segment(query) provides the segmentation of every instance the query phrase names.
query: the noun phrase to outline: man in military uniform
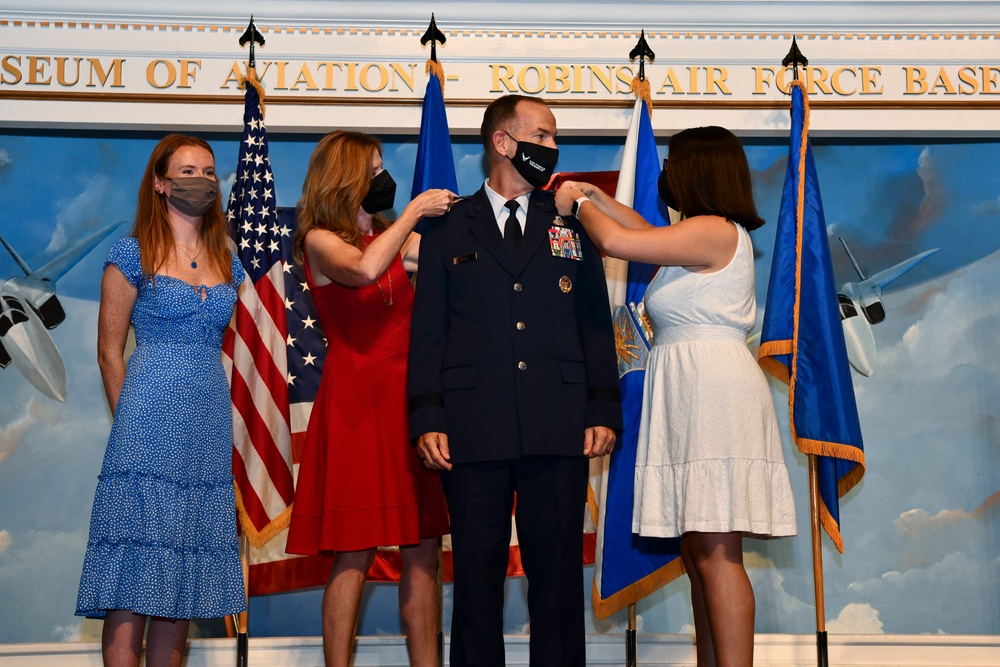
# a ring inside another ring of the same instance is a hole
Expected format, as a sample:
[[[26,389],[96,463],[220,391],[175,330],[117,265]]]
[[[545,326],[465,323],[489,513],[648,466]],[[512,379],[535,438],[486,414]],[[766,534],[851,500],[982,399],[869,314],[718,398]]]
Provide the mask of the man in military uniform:
[[[450,664],[454,667],[503,667],[503,597],[514,496],[517,492],[516,520],[522,563],[529,583],[528,604],[531,621],[530,664],[539,667],[584,667],[585,661],[581,535],[590,457],[608,455],[622,426],[617,366],[607,290],[600,256],[576,219],[558,217],[552,193],[537,189],[549,182],[557,157],[555,117],[541,100],[512,94],[493,101],[485,112],[481,133],[489,164],[489,177],[479,192],[457,203],[449,214],[427,222],[421,242],[409,365],[410,431],[426,467],[443,470],[451,519],[455,582]]]

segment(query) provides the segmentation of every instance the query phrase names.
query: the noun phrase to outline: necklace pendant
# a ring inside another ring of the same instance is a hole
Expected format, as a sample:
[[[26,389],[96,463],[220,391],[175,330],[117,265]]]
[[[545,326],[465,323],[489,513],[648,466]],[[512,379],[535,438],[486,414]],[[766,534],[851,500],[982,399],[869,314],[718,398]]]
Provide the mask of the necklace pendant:
[[[191,261],[190,265],[192,269],[196,269],[197,267],[197,262],[195,261]]]

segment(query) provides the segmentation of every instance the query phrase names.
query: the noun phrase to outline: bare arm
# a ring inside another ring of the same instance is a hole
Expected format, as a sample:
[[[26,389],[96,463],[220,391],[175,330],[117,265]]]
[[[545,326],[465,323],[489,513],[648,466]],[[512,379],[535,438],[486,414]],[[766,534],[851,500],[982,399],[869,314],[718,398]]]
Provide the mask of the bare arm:
[[[420,234],[416,232],[411,232],[408,239],[404,244],[401,251],[404,269],[409,273],[413,273],[417,271],[419,256]]]
[[[578,212],[578,217],[592,240],[605,254],[622,259],[660,265],[684,266],[697,271],[715,271],[726,266],[735,252],[738,239],[737,231],[732,223],[719,216],[695,216],[662,228],[646,224],[641,227],[624,226],[619,219],[605,212],[592,200],[582,204]],[[564,186],[557,193],[557,208],[568,200],[571,206],[582,191]],[[626,207],[612,200],[614,213]]]
[[[137,297],[137,290],[128,280],[117,266],[111,264],[105,270],[102,281],[98,325],[98,362],[109,406],[114,416],[125,376],[126,366],[124,360],[124,353],[131,316]]]
[[[560,190],[565,189],[569,190],[561,196],[557,193],[557,207],[561,215],[566,215],[570,213],[574,201],[582,196],[588,197],[591,201],[601,212],[610,217],[624,227],[632,229],[644,229],[652,227],[641,215],[631,208],[621,203],[599,188],[589,183],[581,182],[566,181],[560,186]],[[560,203],[565,205],[566,211],[561,210]]]
[[[449,210],[457,195],[447,190],[428,190],[412,200],[397,220],[375,239],[363,250],[350,245],[334,233],[324,230],[311,230],[305,240],[305,250],[314,278],[322,278],[347,286],[355,287],[372,284],[385,272],[394,258],[410,239],[412,231],[421,218],[439,216]]]

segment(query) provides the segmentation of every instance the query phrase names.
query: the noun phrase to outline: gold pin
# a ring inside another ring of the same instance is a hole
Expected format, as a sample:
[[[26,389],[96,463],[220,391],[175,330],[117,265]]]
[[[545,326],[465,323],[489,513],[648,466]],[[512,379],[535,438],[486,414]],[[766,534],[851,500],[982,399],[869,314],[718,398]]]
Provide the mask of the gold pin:
[[[567,293],[571,292],[573,286],[570,277],[563,275],[559,280],[559,287],[563,293]]]
[[[563,219],[560,215],[556,215],[553,220],[553,225],[560,227],[564,227],[565,223]]]

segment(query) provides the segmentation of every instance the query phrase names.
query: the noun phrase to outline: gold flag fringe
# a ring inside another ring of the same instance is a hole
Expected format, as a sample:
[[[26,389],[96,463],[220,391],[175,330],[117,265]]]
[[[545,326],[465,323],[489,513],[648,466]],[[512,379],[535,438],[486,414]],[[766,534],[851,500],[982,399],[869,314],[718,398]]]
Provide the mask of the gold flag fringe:
[[[445,74],[440,61],[429,59],[426,61],[425,72],[426,74],[436,76],[440,83],[441,89],[443,94],[445,86]]]
[[[259,96],[261,112],[262,117],[266,115],[266,109],[264,101],[265,93],[257,75],[254,67],[248,67],[246,76],[239,77],[238,84],[240,89],[245,90],[248,84],[255,88]]]
[[[250,543],[255,548],[261,548],[289,526],[293,505],[289,506],[263,529],[259,530],[254,526],[247,513],[239,486],[234,482],[236,499],[237,519],[241,529]]]
[[[592,604],[595,615],[598,619],[603,619],[651,594],[686,572],[682,557],[678,556],[671,561],[645,577],[610,596],[601,600],[595,579],[592,585]]]
[[[637,97],[641,99],[645,102],[651,119],[653,110],[650,86],[648,79],[640,80],[637,76],[632,78],[630,87],[631,92],[635,93]]]

